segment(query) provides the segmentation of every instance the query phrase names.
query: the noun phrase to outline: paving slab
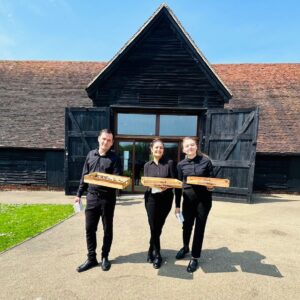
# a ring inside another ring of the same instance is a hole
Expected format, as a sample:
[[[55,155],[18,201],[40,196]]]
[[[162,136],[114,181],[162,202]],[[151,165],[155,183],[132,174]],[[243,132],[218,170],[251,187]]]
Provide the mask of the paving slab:
[[[208,221],[199,270],[193,274],[186,273],[188,258],[181,261],[175,261],[175,254],[181,246],[181,226],[177,221],[174,214],[174,207],[168,217],[161,237],[163,264],[160,270],[155,270],[151,264],[146,263],[149,235],[149,231],[146,214],[142,197],[125,196],[119,199],[116,206],[114,228],[114,239],[110,256],[112,266],[110,271],[104,273],[99,266],[83,273],[76,273],[76,267],[86,260],[86,249],[84,227],[84,212],[79,213],[40,235],[20,245],[0,254],[0,299],[231,299],[299,299],[300,291],[300,218],[300,195],[255,195],[255,204],[250,204],[214,201]],[[73,197],[66,196],[61,192],[19,192],[0,192],[0,203],[50,203],[73,203]],[[102,227],[99,223],[98,236],[98,245],[102,244]]]

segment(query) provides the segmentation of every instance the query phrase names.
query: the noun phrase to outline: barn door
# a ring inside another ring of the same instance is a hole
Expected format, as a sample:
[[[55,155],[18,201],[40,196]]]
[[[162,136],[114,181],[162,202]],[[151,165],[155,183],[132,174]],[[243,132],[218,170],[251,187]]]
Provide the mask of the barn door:
[[[75,194],[78,188],[83,166],[86,156],[89,151],[98,147],[98,143],[97,138],[100,130],[106,128],[110,128],[110,112],[109,108],[98,108],[66,108],[65,111],[65,193],[68,195]]]
[[[256,145],[258,126],[258,108],[252,108],[250,109],[236,109],[230,110],[224,109],[208,110],[206,123],[205,146],[205,152],[211,157],[214,168],[214,173],[216,177],[230,179],[230,188],[222,188],[215,189],[214,196],[217,198],[226,198],[232,200],[242,199],[250,203],[252,194],[256,151]]]

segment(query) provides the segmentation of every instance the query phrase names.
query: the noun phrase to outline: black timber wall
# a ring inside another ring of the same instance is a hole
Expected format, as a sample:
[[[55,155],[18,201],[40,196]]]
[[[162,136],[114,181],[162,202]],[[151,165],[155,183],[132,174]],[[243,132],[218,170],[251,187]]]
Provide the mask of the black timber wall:
[[[162,16],[147,33],[141,35],[139,41],[130,49],[130,53],[121,62],[116,64],[115,70],[111,70],[112,74],[101,80],[96,89],[90,96],[93,100],[94,106],[103,107],[111,105],[129,105],[146,107],[149,106],[185,107],[212,108],[224,108],[224,100],[214,82],[209,77],[205,70],[201,66],[196,55],[191,49],[187,47],[186,43],[166,18],[166,16]]]
[[[64,188],[64,150],[47,150],[2,148],[0,151],[0,189],[5,187],[14,186],[23,186],[55,188]],[[254,181],[254,192],[264,191],[300,192],[300,155],[291,156],[269,155],[257,153],[256,157]]]
[[[283,192],[300,192],[300,155],[285,155],[287,156],[260,154],[262,153],[257,153],[256,158],[255,170],[254,183],[254,191],[270,191],[274,192],[278,191]]]
[[[64,188],[64,150],[26,149],[16,149],[0,148],[0,189],[11,186],[25,186],[55,188]]]

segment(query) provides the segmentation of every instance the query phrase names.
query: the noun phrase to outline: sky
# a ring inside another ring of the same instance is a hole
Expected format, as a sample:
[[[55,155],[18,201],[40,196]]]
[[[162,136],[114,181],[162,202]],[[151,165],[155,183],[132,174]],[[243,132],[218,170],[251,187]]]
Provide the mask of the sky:
[[[0,0],[0,60],[39,60],[62,61],[109,61],[149,18],[164,1],[150,0],[84,0]],[[171,0],[165,2],[174,13],[204,55],[210,63],[300,63],[300,0]]]

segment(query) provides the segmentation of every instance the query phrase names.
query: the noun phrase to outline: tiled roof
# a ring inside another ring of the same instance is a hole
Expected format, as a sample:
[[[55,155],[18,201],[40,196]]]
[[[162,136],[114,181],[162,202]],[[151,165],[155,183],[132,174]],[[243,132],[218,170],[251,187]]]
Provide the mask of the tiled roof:
[[[64,148],[64,108],[83,106],[88,107],[92,106],[92,102],[87,96],[85,88],[90,79],[97,74],[102,67],[107,63],[38,61],[0,61],[0,116],[1,120],[0,127],[0,146],[12,147],[55,148]]]
[[[85,89],[89,81],[96,76],[107,63],[99,62],[11,61],[0,61],[0,147],[53,148],[64,149],[64,107],[92,107],[92,102],[87,96]],[[232,92],[233,96],[227,107],[232,108],[245,108],[259,106],[260,110],[259,129],[257,151],[272,153],[300,153],[300,64],[219,64],[212,66]]]
[[[225,107],[232,108],[243,108],[259,106],[260,112],[257,152],[278,153],[300,153],[300,64],[221,64],[213,66],[219,75],[231,90],[234,96]]]

